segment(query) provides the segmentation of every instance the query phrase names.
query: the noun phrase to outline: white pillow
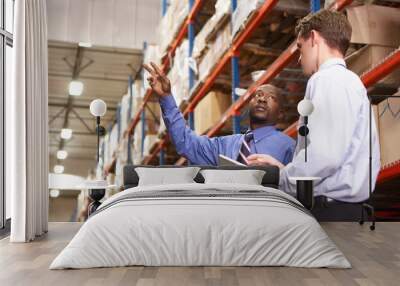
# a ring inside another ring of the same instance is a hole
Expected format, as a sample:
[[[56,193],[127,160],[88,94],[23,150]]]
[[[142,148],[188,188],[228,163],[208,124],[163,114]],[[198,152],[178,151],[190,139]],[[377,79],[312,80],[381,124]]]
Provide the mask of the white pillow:
[[[262,170],[255,170],[251,169],[247,170],[225,170],[208,169],[202,170],[200,172],[204,178],[206,183],[229,183],[244,184],[257,185],[261,185],[264,176],[266,172]]]
[[[157,185],[172,184],[195,183],[194,179],[201,168],[197,167],[193,167],[171,168],[160,168],[142,167],[138,167],[134,169],[138,175],[139,179],[138,186]]]

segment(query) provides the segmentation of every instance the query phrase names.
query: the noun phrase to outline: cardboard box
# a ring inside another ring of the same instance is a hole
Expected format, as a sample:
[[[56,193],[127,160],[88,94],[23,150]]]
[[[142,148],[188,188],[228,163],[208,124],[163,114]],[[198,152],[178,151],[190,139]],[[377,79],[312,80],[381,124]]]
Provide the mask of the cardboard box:
[[[352,56],[347,59],[347,67],[354,72],[360,75],[377,65],[391,53],[397,48],[381,46],[374,45],[370,45],[363,48],[356,54]],[[397,69],[383,79],[382,82],[393,85],[397,87],[400,83],[400,69]]]
[[[235,10],[232,15],[232,37],[234,37],[241,29],[246,23],[252,14],[253,10],[254,11],[262,5],[264,1],[258,0],[248,0],[246,1],[238,1],[237,6]]]
[[[368,5],[370,4],[347,8],[348,19],[352,26],[352,34],[351,43],[372,44],[396,47],[400,45],[400,9],[396,8],[374,5]]]
[[[379,133],[381,152],[381,160],[382,166],[384,166],[400,159],[400,98],[390,98],[381,102],[378,107],[379,115]]]
[[[158,139],[157,135],[151,135],[147,134],[144,141],[144,145],[143,154],[145,157],[149,155],[150,154],[150,150]]]
[[[208,44],[208,48],[204,54],[203,58],[198,59],[198,80],[202,81],[209,75],[212,68],[216,65],[218,61],[227,50],[230,46],[231,42],[231,26],[228,22],[216,35],[215,39],[212,42]]]
[[[175,37],[178,33],[180,28],[185,20],[185,19],[189,12],[189,5],[188,1],[176,0],[170,0],[168,8],[165,15],[162,17],[158,27],[158,31],[159,51],[161,57],[165,55],[168,48],[172,43]]]
[[[192,56],[197,59],[201,57],[209,45],[209,41],[208,38],[221,28],[225,21],[228,21],[228,15],[230,15],[231,8],[230,1],[222,0],[217,0],[215,7],[215,14],[212,15],[208,21],[204,24],[202,28],[196,36],[194,43],[193,51]]]
[[[231,104],[231,95],[218,92],[211,91],[201,100],[194,110],[195,130],[197,134],[202,134],[204,133],[218,122],[223,114],[228,108]]]
[[[144,49],[144,54],[143,63],[150,64],[150,62],[154,62],[156,65],[161,66],[161,56],[159,52],[159,48],[160,49],[158,45],[154,45],[148,44],[145,50]],[[144,96],[144,92],[141,92],[141,87],[144,87],[144,91],[145,90],[151,87],[150,86],[147,80],[150,76],[149,72],[148,71],[144,69],[143,72],[143,78],[146,79],[142,82],[141,80],[135,80],[134,84],[135,86],[133,90],[134,90],[134,96]]]
[[[171,92],[175,99],[177,106],[179,106],[182,101],[188,98],[189,94],[189,68],[187,55],[188,55],[188,40],[183,40],[181,44],[177,49],[175,55],[172,66],[167,76],[169,78],[171,85]]]
[[[154,102],[155,101],[148,101],[146,105],[145,114],[146,119],[153,119],[153,113],[156,118],[159,118],[161,113],[160,108],[160,106],[158,101]],[[135,117],[143,101],[143,98],[139,97],[134,97],[133,100],[131,112],[131,118],[133,118]],[[151,113],[150,111],[151,109]]]

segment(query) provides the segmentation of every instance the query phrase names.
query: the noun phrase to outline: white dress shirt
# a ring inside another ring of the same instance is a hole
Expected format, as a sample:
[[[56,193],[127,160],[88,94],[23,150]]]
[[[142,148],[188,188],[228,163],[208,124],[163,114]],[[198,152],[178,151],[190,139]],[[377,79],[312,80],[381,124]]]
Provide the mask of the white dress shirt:
[[[345,60],[338,58],[333,58],[324,62],[319,69],[308,81],[306,91],[305,98],[310,99],[314,106],[314,111],[308,118],[309,133],[307,137],[307,162],[305,162],[304,137],[299,135],[293,161],[281,170],[280,183],[281,189],[293,195],[297,192],[295,181],[289,180],[289,177],[300,176],[306,176],[321,177],[321,179],[314,182],[314,196],[322,195],[337,200],[347,202],[358,202],[366,200],[369,195],[369,102],[366,90],[359,77],[354,73],[346,68]],[[372,116],[372,187],[373,189],[380,169],[380,150],[374,116]],[[300,117],[299,125],[305,120]]]

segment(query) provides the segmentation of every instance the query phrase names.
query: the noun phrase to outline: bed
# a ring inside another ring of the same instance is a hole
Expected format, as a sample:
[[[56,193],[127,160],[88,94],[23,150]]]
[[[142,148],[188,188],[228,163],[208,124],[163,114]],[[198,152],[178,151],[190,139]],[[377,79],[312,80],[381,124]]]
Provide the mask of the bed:
[[[330,239],[308,210],[294,198],[278,190],[279,170],[272,166],[251,168],[265,171],[260,185],[229,183],[205,183],[202,175],[198,172],[193,183],[138,185],[139,177],[136,171],[138,166],[125,166],[124,171],[124,191],[107,199],[87,221],[71,241],[52,262],[49,269],[112,267],[138,265],[151,266],[274,266],[351,268],[350,264],[343,254]],[[217,167],[226,170],[240,170],[244,167]],[[208,166],[198,166],[203,170],[216,168]]]

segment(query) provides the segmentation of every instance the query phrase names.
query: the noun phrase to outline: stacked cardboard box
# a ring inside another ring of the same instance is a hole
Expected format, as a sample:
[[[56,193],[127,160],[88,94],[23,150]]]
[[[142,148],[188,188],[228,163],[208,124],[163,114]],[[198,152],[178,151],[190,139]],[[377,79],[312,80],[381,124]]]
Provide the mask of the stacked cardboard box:
[[[144,144],[143,155],[145,157],[149,155],[150,154],[150,150],[155,143],[158,139],[158,136],[154,134],[147,134],[144,140]]]
[[[147,136],[153,135],[157,137],[156,135],[158,131],[159,127],[160,113],[160,107],[158,102],[148,102],[146,106],[145,115],[145,140]],[[143,159],[141,155],[142,151],[142,125],[141,120],[136,126],[133,135],[133,144],[131,150],[132,158],[135,164],[140,163],[142,159]],[[136,106],[138,106],[142,103],[143,99],[141,98],[136,98]]]
[[[110,133],[105,136],[106,143],[107,149],[106,148],[107,153],[105,153],[105,165],[106,165],[110,164],[112,160],[116,155],[116,151],[118,147],[118,127],[116,123],[112,128]]]
[[[100,154],[102,154],[101,159],[101,163],[100,167],[103,169],[107,162],[108,158],[107,159],[108,153],[108,139],[109,135],[107,133],[105,136],[101,137],[99,142],[100,144]]]
[[[217,91],[211,91],[202,99],[196,107],[194,111],[195,125],[195,129],[197,134],[202,134],[204,133],[218,122],[223,114],[228,108],[231,104],[231,96]]]
[[[124,163],[118,158],[117,157],[115,169],[114,184],[118,187],[122,187],[123,185],[123,167],[127,164],[125,163]]]
[[[127,94],[122,97],[122,98],[120,106],[120,123],[121,127],[120,127],[122,132],[126,129],[128,125],[131,118],[131,116],[128,112],[131,99],[129,94]]]
[[[237,3],[237,7],[235,11],[233,12],[232,17],[232,37],[236,37],[235,36],[241,29],[246,23],[252,14],[252,12],[259,8],[265,1],[261,0],[238,0]]]
[[[171,90],[176,102],[179,107],[182,101],[187,99],[189,95],[189,75],[188,52],[188,41],[184,40],[178,48],[177,48],[174,59],[173,64],[168,74],[168,77],[171,83]]]
[[[230,1],[222,0],[218,0],[215,5],[215,13],[205,24],[197,35],[194,41],[193,51],[192,58],[198,59],[201,57],[208,47],[208,37],[220,28],[220,23],[221,25],[230,14],[230,8],[231,4]]]
[[[136,79],[132,84],[132,90],[133,98],[140,97],[144,97],[144,81],[141,79]],[[128,93],[129,95],[129,91],[128,89]]]
[[[364,5],[347,8],[348,18],[353,30],[352,35],[351,42],[359,44],[367,44],[353,55],[348,58],[347,63],[349,68],[360,75],[377,65],[400,45],[400,9],[375,5]],[[395,86],[400,83],[400,70],[397,70],[381,81],[386,84],[391,84]]]
[[[186,18],[188,14],[189,10],[189,5],[188,1],[176,0],[170,0],[168,8],[165,15],[163,16],[158,28],[159,47],[159,51],[161,56],[165,55],[168,48],[179,31],[179,30]]]
[[[400,150],[399,146],[400,138],[400,98],[390,98],[383,101],[378,105],[379,120],[378,118],[379,131],[379,135],[381,151],[381,160],[382,166],[392,163],[396,161],[400,160]],[[400,91],[396,95],[400,95]]]
[[[352,35],[351,42],[355,43],[375,45],[397,47],[400,45],[400,9],[390,7],[366,4],[365,5],[350,7],[347,10],[348,19],[352,27]]]
[[[158,45],[147,45],[146,50],[145,48],[143,62],[147,64],[150,64],[150,62],[153,62],[159,66],[161,65],[161,58],[159,50],[160,49]],[[149,77],[149,73],[145,70],[143,70],[143,78],[145,79],[142,87],[142,83],[141,81],[137,83],[135,81],[135,90],[137,90],[138,94],[143,97],[146,89],[150,88],[149,83],[148,85],[147,78]]]
[[[217,34],[215,40],[208,44],[208,48],[203,57],[199,59],[198,70],[198,77],[200,81],[203,81],[209,74],[211,70],[215,65],[221,57],[228,49],[231,43],[231,26],[228,22]]]
[[[142,148],[142,126],[143,125],[139,124],[135,127],[133,138],[133,145],[131,151],[133,164],[140,164],[142,160],[141,152]]]
[[[159,137],[164,136],[167,130],[166,129],[165,123],[162,116],[161,115],[159,129],[158,128],[158,133]]]
[[[356,54],[352,56],[347,59],[347,65],[349,69],[360,75],[368,71],[380,63],[397,48],[384,46],[374,45],[369,45],[360,49]],[[389,85],[398,86],[400,83],[400,69],[395,70],[385,78],[381,80],[381,82]]]
[[[347,59],[348,68],[360,75],[370,70],[381,62],[400,45],[400,10],[396,8],[368,4],[368,5],[355,6],[347,9],[348,18],[353,30],[351,43],[364,44],[366,45]],[[400,150],[398,143],[400,139],[400,99],[393,98],[381,102],[378,106],[374,107],[379,134],[381,157],[381,164],[384,166],[400,159]],[[398,88],[400,84],[400,70],[398,69],[379,82],[390,88]]]
[[[122,137],[119,144],[118,149],[118,160],[123,164],[127,164],[128,160],[128,137]]]

